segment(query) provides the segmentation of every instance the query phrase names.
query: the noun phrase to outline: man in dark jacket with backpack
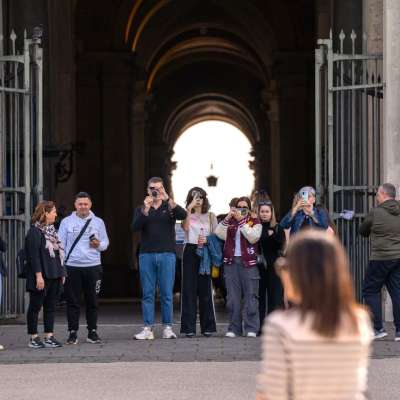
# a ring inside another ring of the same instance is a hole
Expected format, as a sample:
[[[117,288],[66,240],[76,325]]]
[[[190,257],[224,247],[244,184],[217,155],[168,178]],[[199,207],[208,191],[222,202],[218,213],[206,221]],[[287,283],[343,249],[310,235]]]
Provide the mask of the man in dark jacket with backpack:
[[[370,308],[373,314],[374,330],[376,339],[388,336],[382,324],[382,307],[381,292],[383,285],[385,285],[392,300],[394,320],[396,329],[395,337],[395,341],[400,341],[400,207],[399,202],[395,200],[396,196],[396,187],[388,182],[379,187],[376,197],[378,206],[372,209],[360,227],[359,231],[361,235],[371,238],[371,252],[369,264],[364,281],[363,294],[366,303]]]

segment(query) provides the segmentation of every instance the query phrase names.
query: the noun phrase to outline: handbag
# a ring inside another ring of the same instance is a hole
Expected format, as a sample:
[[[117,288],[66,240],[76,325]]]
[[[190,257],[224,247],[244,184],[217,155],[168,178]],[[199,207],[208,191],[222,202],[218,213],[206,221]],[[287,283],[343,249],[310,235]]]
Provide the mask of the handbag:
[[[215,279],[219,278],[220,274],[220,269],[218,266],[214,265],[212,265],[211,268],[211,278],[214,279]],[[210,234],[211,234],[213,230],[212,229],[212,225],[211,212],[209,212],[209,226]]]
[[[257,255],[257,264],[263,265],[265,269],[269,266],[268,265],[265,257],[263,251],[261,244],[259,244],[260,253],[258,254]]]

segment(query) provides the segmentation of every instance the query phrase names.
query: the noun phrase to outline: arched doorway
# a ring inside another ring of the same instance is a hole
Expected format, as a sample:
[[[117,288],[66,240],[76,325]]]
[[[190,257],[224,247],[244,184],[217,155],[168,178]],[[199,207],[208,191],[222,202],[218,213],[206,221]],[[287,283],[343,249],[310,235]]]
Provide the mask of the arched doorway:
[[[211,204],[211,209],[215,214],[226,213],[231,197],[249,196],[254,186],[254,175],[249,165],[253,157],[249,154],[253,151],[251,144],[247,137],[236,127],[226,122],[211,120],[198,123],[185,130],[175,143],[173,160],[177,167],[172,176],[172,187],[175,198],[179,204],[184,204],[188,190],[194,186],[200,186],[206,190]],[[213,187],[208,185],[207,178],[211,174],[218,178],[217,185]]]

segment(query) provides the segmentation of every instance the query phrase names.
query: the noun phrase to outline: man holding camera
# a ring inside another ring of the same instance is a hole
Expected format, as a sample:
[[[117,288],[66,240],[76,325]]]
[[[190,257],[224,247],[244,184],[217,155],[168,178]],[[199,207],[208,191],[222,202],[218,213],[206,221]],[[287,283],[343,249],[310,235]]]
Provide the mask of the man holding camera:
[[[144,322],[144,329],[134,337],[139,340],[154,339],[153,329],[156,286],[160,289],[162,321],[164,328],[162,337],[166,339],[177,338],[172,329],[173,311],[173,288],[175,277],[176,256],[175,251],[175,222],[186,218],[186,211],[172,200],[165,191],[162,178],[154,177],[148,181],[147,196],[144,200],[144,204],[136,209],[133,224],[133,231],[141,233],[141,239],[139,257],[139,270],[143,296],[142,301],[142,310]]]
[[[69,336],[66,344],[78,344],[78,338],[77,334],[79,327],[80,305],[81,292],[85,296],[87,328],[88,330],[87,343],[102,343],[97,333],[97,296],[100,290],[102,270],[101,261],[101,253],[107,249],[109,242],[104,222],[91,211],[92,203],[90,195],[85,192],[81,192],[76,195],[74,204],[76,211],[62,220],[59,230],[59,236],[64,246],[66,256],[64,262],[67,269],[67,277],[65,286],[67,305],[67,313]]]

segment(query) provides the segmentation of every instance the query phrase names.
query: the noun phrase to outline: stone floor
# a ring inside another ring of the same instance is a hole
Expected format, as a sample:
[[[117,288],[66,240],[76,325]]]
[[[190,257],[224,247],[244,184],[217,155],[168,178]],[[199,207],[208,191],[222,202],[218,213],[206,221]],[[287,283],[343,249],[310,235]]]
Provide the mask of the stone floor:
[[[66,345],[58,349],[46,349],[34,350],[27,347],[26,327],[22,324],[11,324],[9,320],[7,324],[0,325],[0,342],[8,350],[0,352],[0,364],[51,363],[90,363],[125,362],[139,361],[146,362],[185,362],[202,361],[207,362],[214,361],[218,362],[227,361],[258,361],[260,357],[260,338],[239,338],[231,339],[223,337],[227,327],[227,315],[222,305],[217,305],[218,332],[212,338],[206,338],[199,336],[192,339],[181,337],[175,340],[160,339],[162,326],[155,327],[156,341],[138,341],[132,340],[134,334],[141,330],[140,307],[135,303],[127,304],[104,304],[100,305],[99,332],[104,342],[99,345],[85,343],[86,328],[83,320],[80,332],[80,344],[71,346]],[[372,357],[379,359],[400,357],[400,342],[394,343],[393,338],[393,327],[388,325],[389,336],[385,339],[374,342]],[[61,307],[57,313],[55,333],[58,339],[64,341],[66,337],[66,329],[64,311]],[[174,325],[175,332],[179,333],[179,325]],[[179,315],[175,314],[175,321],[179,321]]]

